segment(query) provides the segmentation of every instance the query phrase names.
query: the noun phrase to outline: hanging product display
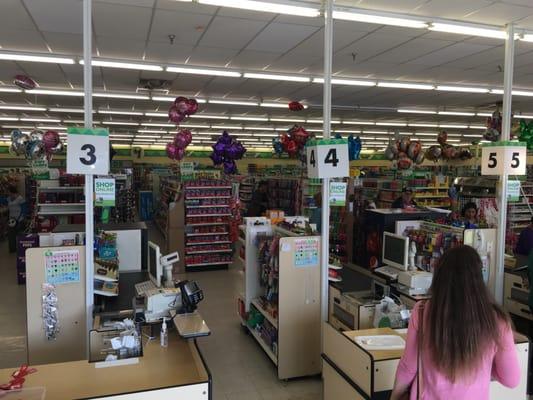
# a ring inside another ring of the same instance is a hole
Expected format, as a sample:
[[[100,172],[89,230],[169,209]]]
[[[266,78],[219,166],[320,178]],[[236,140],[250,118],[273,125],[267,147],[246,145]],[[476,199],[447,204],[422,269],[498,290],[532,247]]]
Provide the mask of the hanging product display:
[[[411,141],[407,136],[390,142],[388,146],[385,150],[385,154],[386,158],[392,161],[396,161],[398,169],[409,169],[415,164],[420,164],[424,161],[425,155],[422,151],[422,144],[418,141]]]
[[[278,138],[273,139],[273,148],[276,155],[281,156],[285,152],[292,158],[299,157],[301,161],[305,163],[305,150],[304,148],[307,141],[310,137],[310,134],[302,127],[298,125],[295,125],[285,133],[284,133]]]
[[[490,141],[497,141],[500,139],[502,128],[502,119],[500,111],[498,109],[493,112],[492,116],[487,118],[486,126],[487,128],[483,135],[484,139]]]
[[[24,133],[17,129],[16,129],[11,132],[11,144],[9,150],[11,154],[18,156],[24,156],[28,161],[42,159],[45,157],[50,161],[54,154],[57,154],[63,151],[64,146],[59,136],[58,132],[50,130],[45,132],[38,130],[33,130],[30,134]]]
[[[195,114],[198,110],[198,105],[197,101],[193,98],[189,99],[182,96],[178,96],[175,100],[173,104],[170,108],[168,114],[170,120],[175,123],[178,124],[185,120],[189,116]]]
[[[226,174],[237,174],[237,167],[235,161],[241,159],[246,152],[246,148],[226,131],[225,130],[212,147],[213,151],[210,156],[215,166],[222,165]]]
[[[433,145],[428,148],[425,153],[425,157],[429,160],[436,162],[441,159],[448,160],[467,160],[472,158],[473,156],[469,148],[467,147],[458,147],[451,145],[447,143],[448,135],[446,131],[442,131],[438,134],[437,139],[439,145]]]
[[[31,90],[35,89],[38,85],[33,79],[25,75],[16,75],[14,78],[13,83],[17,86],[25,90]]]

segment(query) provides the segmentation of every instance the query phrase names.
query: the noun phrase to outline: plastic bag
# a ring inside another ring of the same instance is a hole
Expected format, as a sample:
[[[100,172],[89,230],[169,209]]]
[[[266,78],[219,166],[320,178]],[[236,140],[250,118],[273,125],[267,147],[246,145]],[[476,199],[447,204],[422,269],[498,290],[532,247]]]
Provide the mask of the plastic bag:
[[[402,304],[398,305],[391,297],[385,296],[375,308],[374,319],[373,324],[375,328],[389,327],[394,329],[403,328],[406,326],[406,322],[402,316],[401,312],[407,308]]]

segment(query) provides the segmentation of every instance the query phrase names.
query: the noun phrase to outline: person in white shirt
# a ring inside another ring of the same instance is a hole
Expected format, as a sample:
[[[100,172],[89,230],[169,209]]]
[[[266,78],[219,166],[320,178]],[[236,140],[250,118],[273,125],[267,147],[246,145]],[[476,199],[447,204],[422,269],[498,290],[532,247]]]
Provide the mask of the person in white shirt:
[[[8,241],[9,248],[9,252],[12,253],[16,251],[16,239],[17,235],[20,230],[23,217],[22,212],[22,206],[25,202],[24,198],[19,194],[17,188],[14,186],[10,186],[8,190],[9,190],[9,195],[7,201],[9,213]]]

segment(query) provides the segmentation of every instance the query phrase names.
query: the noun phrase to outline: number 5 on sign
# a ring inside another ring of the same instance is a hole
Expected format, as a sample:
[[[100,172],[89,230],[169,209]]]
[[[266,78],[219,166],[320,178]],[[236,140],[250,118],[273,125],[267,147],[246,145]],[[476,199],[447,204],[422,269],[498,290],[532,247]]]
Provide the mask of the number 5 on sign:
[[[344,139],[324,139],[322,140],[310,140],[306,145],[306,150],[308,177],[313,178],[322,178],[345,177],[349,176],[348,142]]]
[[[481,175],[501,175],[505,174],[510,175],[526,175],[527,151],[526,145],[527,144],[515,141],[503,141],[499,142],[495,142],[483,145],[482,150],[482,168]]]
[[[107,129],[101,129],[69,128],[67,139],[67,173],[71,174],[106,175],[109,173],[109,134]]]

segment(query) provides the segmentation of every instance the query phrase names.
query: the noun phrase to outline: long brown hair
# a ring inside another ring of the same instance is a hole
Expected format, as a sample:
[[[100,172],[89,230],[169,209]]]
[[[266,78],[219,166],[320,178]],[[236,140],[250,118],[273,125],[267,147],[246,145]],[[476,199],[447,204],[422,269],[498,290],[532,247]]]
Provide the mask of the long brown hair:
[[[500,333],[499,324],[503,321],[510,322],[507,314],[498,306],[484,283],[482,273],[482,262],[478,254],[472,247],[464,245],[456,247],[445,252],[440,259],[434,273],[431,289],[431,299],[427,305],[427,327],[424,341],[430,350],[431,360],[440,372],[453,382],[459,377],[467,377],[473,373],[482,360],[486,346],[493,344],[500,345]]]

